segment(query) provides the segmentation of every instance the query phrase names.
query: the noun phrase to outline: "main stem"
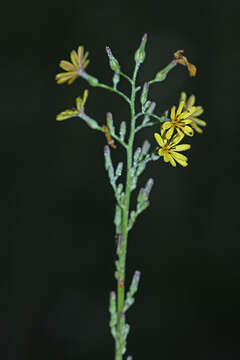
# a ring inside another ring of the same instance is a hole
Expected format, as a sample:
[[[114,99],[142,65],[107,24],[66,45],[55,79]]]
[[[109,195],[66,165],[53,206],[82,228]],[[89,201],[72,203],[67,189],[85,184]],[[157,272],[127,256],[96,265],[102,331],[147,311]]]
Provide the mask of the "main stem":
[[[122,224],[122,234],[123,236],[121,262],[123,265],[121,275],[118,279],[117,300],[117,330],[116,339],[115,360],[122,360],[122,347],[123,345],[121,341],[122,337],[122,333],[124,324],[124,318],[123,313],[125,293],[125,284],[126,262],[127,249],[128,229],[128,224],[129,212],[131,193],[131,181],[130,170],[132,166],[133,156],[133,148],[135,129],[135,106],[136,84],[136,78],[139,67],[138,62],[135,67],[132,82],[131,100],[130,104],[131,116],[131,126],[128,144],[127,147],[127,173],[126,177],[125,198],[125,202],[123,211]]]

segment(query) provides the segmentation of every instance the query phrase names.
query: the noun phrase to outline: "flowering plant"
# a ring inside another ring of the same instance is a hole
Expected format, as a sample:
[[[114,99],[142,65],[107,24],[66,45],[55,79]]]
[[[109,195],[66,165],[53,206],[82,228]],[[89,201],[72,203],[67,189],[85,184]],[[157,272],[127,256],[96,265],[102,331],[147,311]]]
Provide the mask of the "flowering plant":
[[[183,50],[176,51],[170,63],[163,69],[157,73],[153,80],[147,82],[142,86],[137,86],[136,82],[138,71],[146,56],[145,49],[148,35],[144,34],[139,47],[135,53],[135,66],[132,78],[122,72],[119,62],[113,55],[109,47],[106,47],[110,67],[113,72],[113,85],[111,86],[102,83],[97,79],[85,71],[89,63],[87,51],[84,55],[84,46],[79,46],[77,51],[73,50],[70,55],[71,62],[64,60],[60,62],[60,66],[65,72],[56,75],[57,84],[66,83],[70,84],[78,78],[86,80],[90,86],[102,88],[117,94],[128,103],[130,110],[130,119],[128,123],[124,121],[119,125],[119,130],[116,130],[112,114],[108,112],[106,116],[106,124],[101,125],[85,112],[85,106],[88,95],[88,90],[84,90],[83,97],[76,97],[76,107],[62,112],[57,115],[57,120],[60,121],[74,117],[80,117],[91,129],[99,131],[105,135],[107,143],[104,148],[105,166],[115,197],[115,212],[114,221],[117,240],[115,277],[117,281],[117,290],[110,293],[110,302],[109,306],[110,316],[110,329],[115,342],[115,360],[121,360],[126,351],[126,342],[130,327],[126,321],[126,313],[134,302],[140,279],[140,271],[135,271],[128,290],[126,292],[126,260],[128,235],[138,217],[149,205],[149,196],[153,183],[153,179],[149,179],[144,187],[139,188],[137,199],[136,208],[131,210],[131,194],[137,187],[139,178],[145,169],[147,164],[152,161],[160,161],[162,157],[165,163],[169,163],[174,167],[178,164],[184,167],[188,165],[188,158],[180,152],[190,149],[190,144],[183,144],[182,141],[185,136],[192,137],[195,131],[202,133],[202,128],[207,124],[197,117],[203,113],[202,106],[195,106],[195,98],[192,94],[187,100],[187,94],[182,91],[177,110],[175,106],[159,115],[154,113],[156,104],[148,98],[149,88],[151,84],[164,81],[171,70],[178,64],[186,66],[190,76],[195,76],[197,70],[195,65],[191,64],[183,54]],[[143,128],[157,126],[159,131],[154,133],[157,147],[150,152],[151,144],[146,139],[142,145],[135,148],[135,135]],[[125,184],[116,182],[122,176],[123,162],[119,162],[115,169],[112,162],[110,149],[116,149],[116,142],[126,150],[126,175]],[[127,80],[131,88],[131,95],[127,97],[118,87],[121,78]],[[139,92],[140,96],[141,112],[136,112],[136,96]],[[128,360],[132,357],[128,356]]]

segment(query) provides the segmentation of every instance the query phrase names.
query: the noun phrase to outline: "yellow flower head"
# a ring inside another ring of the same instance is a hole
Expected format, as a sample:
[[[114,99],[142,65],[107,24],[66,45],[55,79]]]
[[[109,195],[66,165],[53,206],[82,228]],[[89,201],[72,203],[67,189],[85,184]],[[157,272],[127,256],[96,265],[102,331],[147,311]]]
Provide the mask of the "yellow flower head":
[[[155,133],[154,136],[157,142],[160,147],[158,150],[158,154],[159,156],[163,156],[164,161],[166,162],[170,162],[172,166],[176,167],[176,161],[185,168],[188,164],[187,161],[187,157],[179,153],[179,151],[189,150],[191,146],[188,144],[182,144],[178,145],[178,144],[182,139],[185,136],[183,135],[176,134],[170,141],[164,137],[157,133]]]
[[[184,135],[193,136],[194,133],[192,129],[192,128],[187,125],[192,124],[192,120],[189,120],[189,115],[190,117],[193,112],[195,112],[196,108],[192,106],[187,109],[187,110],[183,111],[184,103],[186,102],[182,101],[181,101],[177,110],[178,111],[175,111],[175,107],[174,105],[171,109],[171,113],[170,115],[171,121],[167,121],[163,123],[162,128],[162,135],[166,130],[166,138],[169,140],[172,136],[175,128],[179,135]]]
[[[83,98],[79,97],[76,98],[76,108],[66,110],[57,115],[56,120],[60,121],[77,116],[82,113],[83,113],[85,104],[88,96],[88,90],[84,90]]]
[[[198,126],[202,126],[203,127],[207,125],[206,122],[198,118],[204,111],[202,107],[203,106],[195,106],[196,110],[187,118],[192,121],[191,124],[191,125],[195,131],[196,130],[198,133],[202,133],[204,131]],[[184,101],[184,110],[187,110],[192,107],[195,103],[195,97],[196,96],[192,95],[187,99],[187,96],[185,92],[182,92],[180,98],[180,102],[183,101]]]
[[[66,71],[67,72],[57,74],[56,77],[57,83],[60,84],[67,82],[69,85],[75,81],[81,71],[82,73],[89,63],[88,56],[88,52],[84,53],[84,48],[83,46],[79,46],[77,51],[73,50],[70,55],[71,61],[71,62],[64,60],[61,61],[59,65],[62,69]]]

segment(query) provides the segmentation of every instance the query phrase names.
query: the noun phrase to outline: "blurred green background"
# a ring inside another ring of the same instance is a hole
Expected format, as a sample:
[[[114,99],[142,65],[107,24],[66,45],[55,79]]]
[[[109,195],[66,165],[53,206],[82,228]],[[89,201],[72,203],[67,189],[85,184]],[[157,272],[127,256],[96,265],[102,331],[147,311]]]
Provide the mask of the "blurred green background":
[[[175,169],[161,161],[152,163],[140,180],[140,185],[145,183],[147,178],[153,177],[155,182],[151,195],[151,206],[138,220],[130,235],[128,258],[128,282],[135,269],[143,272],[135,306],[129,311],[128,320],[131,326],[127,354],[132,354],[134,359],[201,360],[240,359],[239,325],[240,319],[240,281],[239,202],[239,83],[237,79],[240,58],[239,39],[239,1],[198,1],[158,2],[150,0],[146,2],[132,1],[62,1],[5,3],[2,9],[2,24],[1,80],[2,90],[1,143],[1,260],[2,317],[1,325],[2,358],[13,360],[38,360],[113,359],[114,346],[108,327],[108,299],[110,290],[115,288],[114,273],[115,247],[113,220],[114,205],[113,194],[104,168],[103,149],[105,138],[100,134],[91,130],[78,118],[59,123],[55,121],[56,113],[73,106],[75,97],[82,94],[85,88],[90,89],[86,112],[103,124],[106,112],[111,111],[117,124],[129,118],[128,108],[117,96],[99,89],[90,88],[82,79],[69,86],[57,86],[54,80],[59,61],[68,58],[71,50],[82,44],[90,53],[90,64],[87,70],[103,82],[110,83],[112,76],[105,50],[108,45],[126,73],[131,74],[134,66],[134,53],[144,32],[148,33],[147,56],[139,74],[139,83],[150,79],[172,59],[172,53],[183,48],[187,57],[199,69],[196,78],[190,78],[185,68],[180,65],[170,73],[166,81],[151,86],[150,98],[158,103],[156,112],[160,112],[177,103],[182,90],[196,95],[197,104],[203,106],[205,111],[202,117],[208,124],[203,135],[196,134],[190,141],[192,148],[188,153],[189,167]],[[146,138],[155,146],[152,129],[148,128],[136,139],[139,144]],[[120,160],[124,154],[116,149],[113,156],[115,160]],[[128,85],[123,79],[120,88],[127,89]]]

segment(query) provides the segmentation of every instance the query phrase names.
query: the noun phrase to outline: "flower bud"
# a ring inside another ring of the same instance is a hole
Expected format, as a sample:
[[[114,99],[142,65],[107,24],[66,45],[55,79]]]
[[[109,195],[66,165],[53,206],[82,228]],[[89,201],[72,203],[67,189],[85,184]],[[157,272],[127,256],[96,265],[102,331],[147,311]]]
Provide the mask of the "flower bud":
[[[130,287],[130,292],[132,296],[135,294],[138,288],[140,277],[140,271],[135,271]]]
[[[123,167],[123,162],[119,162],[116,169],[116,176],[117,178],[121,176]]]
[[[115,129],[113,124],[113,120],[112,113],[108,112],[106,115],[106,120],[108,128],[111,134],[115,134]]]
[[[113,71],[120,70],[120,66],[117,60],[112,54],[111,50],[107,45],[106,50],[107,54],[109,58],[109,63],[110,67]]]
[[[147,40],[147,34],[144,34],[144,36],[142,38],[140,46],[135,53],[135,59],[136,63],[140,63],[139,64],[143,63],[143,62],[145,58],[145,47]]]
[[[160,82],[165,80],[167,76],[169,71],[171,70],[176,66],[177,62],[174,60],[162,70],[156,74],[155,81],[159,81]]]
[[[120,139],[124,141],[124,140],[126,133],[126,122],[124,121],[122,121],[120,125]]]
[[[146,103],[148,95],[149,86],[148,82],[146,82],[143,87],[143,88],[140,100],[142,105],[144,105]]]
[[[147,155],[151,146],[151,145],[148,140],[145,140],[142,147],[142,154],[143,156]]]

